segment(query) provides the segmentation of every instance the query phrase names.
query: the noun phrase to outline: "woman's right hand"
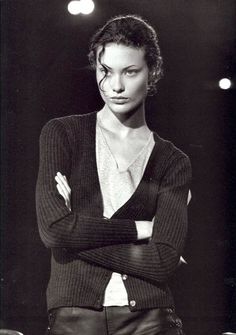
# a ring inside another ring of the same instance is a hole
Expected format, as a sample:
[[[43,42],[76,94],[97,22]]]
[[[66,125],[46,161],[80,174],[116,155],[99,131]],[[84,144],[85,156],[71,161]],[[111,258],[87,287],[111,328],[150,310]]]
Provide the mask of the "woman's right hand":
[[[137,232],[137,239],[139,240],[146,239],[150,239],[152,237],[154,221],[154,217],[152,221],[135,221]]]
[[[65,204],[70,211],[71,211],[71,189],[68,183],[66,176],[61,174],[62,173],[58,172],[57,173],[55,177],[55,181],[56,180],[57,184],[56,186],[59,193],[64,198],[65,202]]]

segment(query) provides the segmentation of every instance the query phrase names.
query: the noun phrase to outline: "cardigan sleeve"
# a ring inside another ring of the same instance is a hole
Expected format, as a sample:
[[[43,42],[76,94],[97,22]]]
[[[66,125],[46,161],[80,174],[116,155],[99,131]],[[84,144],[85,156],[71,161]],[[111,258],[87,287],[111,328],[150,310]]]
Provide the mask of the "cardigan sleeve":
[[[53,119],[46,124],[43,128],[40,137],[40,163],[36,189],[36,210],[40,236],[45,245],[49,247],[75,248],[78,250],[84,250],[116,244],[134,242],[137,240],[137,233],[134,220],[105,219],[102,217],[81,216],[78,212],[74,211],[70,212],[66,206],[63,197],[60,196],[56,188],[55,175],[59,171],[69,177],[71,172],[71,149],[69,144],[67,132],[63,123],[58,119]],[[73,193],[73,184],[71,187]]]
[[[174,272],[178,265],[183,249],[187,231],[187,200],[191,175],[191,166],[188,158],[185,156],[176,162],[175,160],[163,179],[158,196],[152,240],[145,244],[133,243],[95,249],[84,252],[80,252],[78,256],[83,260],[93,263],[117,272],[156,282],[163,282]]]

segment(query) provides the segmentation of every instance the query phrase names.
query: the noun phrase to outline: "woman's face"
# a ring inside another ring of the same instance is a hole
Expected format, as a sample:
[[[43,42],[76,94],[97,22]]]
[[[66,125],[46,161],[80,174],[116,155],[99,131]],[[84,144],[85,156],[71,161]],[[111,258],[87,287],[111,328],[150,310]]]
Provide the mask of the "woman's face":
[[[104,54],[103,52],[100,61],[97,58],[96,75],[97,81],[100,91],[101,96],[104,101],[106,106],[114,113],[128,113],[136,110],[143,105],[147,94],[149,70],[145,58],[144,50],[131,47],[120,44],[112,43],[108,43],[105,47]],[[98,56],[102,48],[97,50],[97,54]],[[104,78],[105,73],[106,73],[106,77]]]

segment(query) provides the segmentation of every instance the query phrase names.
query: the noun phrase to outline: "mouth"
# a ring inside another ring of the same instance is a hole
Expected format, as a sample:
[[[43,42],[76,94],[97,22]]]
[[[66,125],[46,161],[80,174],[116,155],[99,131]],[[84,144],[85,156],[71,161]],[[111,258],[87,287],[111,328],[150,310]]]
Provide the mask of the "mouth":
[[[111,97],[110,99],[113,103],[118,104],[122,104],[126,103],[129,99],[125,97],[119,96],[117,97]]]

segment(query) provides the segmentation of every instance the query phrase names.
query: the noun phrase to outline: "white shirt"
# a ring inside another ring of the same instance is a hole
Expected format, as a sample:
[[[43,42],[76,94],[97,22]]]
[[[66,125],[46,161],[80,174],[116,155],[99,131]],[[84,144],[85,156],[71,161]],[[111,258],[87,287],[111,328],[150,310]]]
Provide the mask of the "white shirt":
[[[97,119],[96,134],[96,154],[98,173],[103,201],[104,217],[110,218],[123,204],[127,202],[134,192],[140,182],[149,158],[155,144],[153,136],[151,132],[147,142],[139,153],[129,165],[120,169],[110,148],[103,133],[102,126]],[[121,306],[128,305],[128,298],[126,289],[123,281],[127,279],[126,275],[113,272],[113,273],[105,291],[104,301],[103,306]]]

